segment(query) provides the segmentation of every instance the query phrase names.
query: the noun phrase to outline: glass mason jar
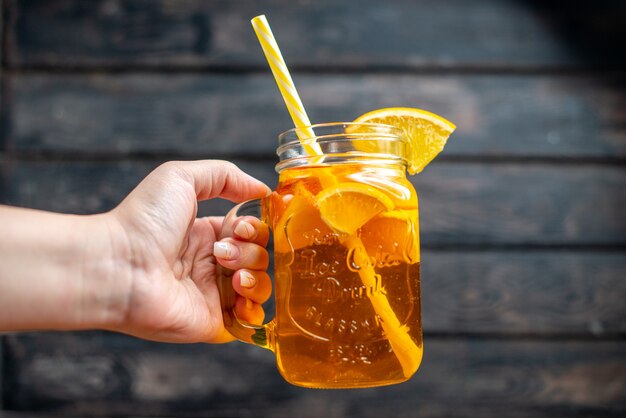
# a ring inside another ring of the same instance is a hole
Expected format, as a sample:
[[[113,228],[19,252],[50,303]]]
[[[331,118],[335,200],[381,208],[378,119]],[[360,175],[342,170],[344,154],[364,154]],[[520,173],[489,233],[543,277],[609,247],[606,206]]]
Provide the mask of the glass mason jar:
[[[423,351],[420,300],[420,259],[417,194],[406,177],[405,140],[401,131],[391,126],[376,124],[328,123],[284,132],[279,137],[277,172],[279,176],[278,186],[270,196],[238,205],[227,215],[225,223],[232,223],[242,216],[257,216],[268,224],[273,233],[274,253],[275,318],[265,325],[254,325],[238,319],[234,311],[235,294],[231,284],[232,272],[221,268],[219,283],[225,326],[238,339],[275,351],[279,372],[289,383],[310,388],[351,388],[387,385],[406,381],[415,373],[421,361]],[[310,138],[313,132],[315,136],[304,145],[298,137]]]

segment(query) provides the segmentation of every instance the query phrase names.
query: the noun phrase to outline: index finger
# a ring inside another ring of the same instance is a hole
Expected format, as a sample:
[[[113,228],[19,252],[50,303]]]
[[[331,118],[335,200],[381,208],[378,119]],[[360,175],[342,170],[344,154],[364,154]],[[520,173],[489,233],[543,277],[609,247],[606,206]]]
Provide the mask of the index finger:
[[[188,161],[172,162],[176,167],[178,172],[184,175],[193,183],[196,193],[198,201],[206,200],[217,197],[225,198],[234,202],[241,202],[247,200],[266,196],[271,191],[265,184],[241,170],[241,169],[231,162],[219,160],[200,160],[196,161]]]

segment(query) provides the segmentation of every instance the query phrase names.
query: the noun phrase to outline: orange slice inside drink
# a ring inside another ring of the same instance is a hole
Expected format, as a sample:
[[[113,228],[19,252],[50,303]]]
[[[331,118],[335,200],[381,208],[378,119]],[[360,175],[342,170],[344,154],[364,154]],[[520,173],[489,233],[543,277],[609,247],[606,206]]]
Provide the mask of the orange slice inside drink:
[[[374,256],[377,260],[388,262],[399,261],[403,261],[411,264],[420,261],[419,256],[419,237],[412,219],[417,219],[417,211],[401,210],[393,210],[377,216],[368,222],[361,228],[360,237],[367,252],[370,256]]]
[[[299,190],[291,199],[287,204],[284,214],[277,223],[275,229],[275,234],[284,235],[284,239],[279,239],[275,240],[275,251],[280,252],[289,252],[304,248],[313,245],[318,240],[333,233],[331,229],[322,219],[313,199],[305,195],[303,191]]]
[[[362,183],[344,182],[322,190],[316,197],[317,202],[321,216],[325,223],[336,231],[351,235],[355,233],[359,228],[381,212],[388,211],[393,208],[393,201],[386,195],[374,187]]]

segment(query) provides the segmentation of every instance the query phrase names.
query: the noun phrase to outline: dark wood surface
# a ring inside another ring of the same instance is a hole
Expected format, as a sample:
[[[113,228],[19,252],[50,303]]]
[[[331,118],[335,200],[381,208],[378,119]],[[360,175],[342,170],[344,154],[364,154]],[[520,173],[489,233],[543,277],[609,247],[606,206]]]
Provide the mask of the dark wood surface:
[[[7,35],[7,62],[12,67],[83,67],[102,66],[125,68],[129,66],[194,67],[266,66],[253,34],[249,29],[249,20],[257,14],[266,13],[290,67],[305,66],[323,70],[329,67],[444,67],[544,68],[579,67],[620,68],[626,57],[622,42],[625,32],[623,24],[626,12],[623,2],[608,0],[576,3],[575,7],[564,1],[541,1],[489,0],[478,2],[455,0],[440,2],[425,0],[396,0],[389,2],[370,0],[339,2],[328,0],[295,2],[270,0],[236,3],[226,0],[189,0],[173,2],[165,0],[79,1],[7,0],[10,25]]]
[[[84,75],[80,74],[17,74],[9,76],[7,136],[7,147],[21,153],[48,152],[99,155],[115,153],[171,153],[189,158],[209,155],[227,157],[262,154],[271,158],[276,145],[276,135],[290,126],[290,120],[272,77],[266,74],[113,74]],[[352,120],[371,109],[394,106],[421,107],[446,116],[457,124],[459,130],[441,158],[468,156],[484,158],[515,157],[626,159],[626,127],[623,111],[626,106],[626,75],[544,75],[453,75],[365,74],[294,74],[295,79],[312,121]],[[267,129],[259,133],[258,126],[263,126]]]
[[[127,406],[129,402],[141,402],[143,413],[198,413],[220,416],[219,410],[229,416],[362,416],[366,417],[397,416],[410,412],[410,416],[448,416],[453,411],[447,403],[459,405],[458,416],[471,416],[476,410],[464,411],[462,405],[472,408],[494,407],[497,412],[507,408],[528,412],[534,410],[552,411],[557,415],[573,412],[626,407],[624,396],[626,389],[626,344],[610,341],[541,341],[485,339],[452,339],[431,337],[425,346],[424,363],[417,375],[409,382],[391,387],[348,391],[323,391],[298,388],[283,382],[276,370],[272,353],[242,344],[223,346],[178,346],[132,341],[116,335],[93,333],[69,335],[47,334],[7,338],[12,372],[5,385],[13,393],[8,408],[24,409],[36,404],[42,409],[61,406],[60,412],[72,415],[92,411],[95,405],[101,411],[113,412]],[[224,376],[228,376],[229,384],[224,386]]]
[[[452,119],[459,127],[443,154],[413,181],[420,196],[425,357],[420,371],[410,382],[392,387],[349,391],[315,391],[289,386],[278,376],[272,353],[240,343],[218,346],[157,344],[106,332],[13,334],[3,336],[0,348],[0,417],[99,416],[311,417],[626,417],[626,133],[626,3],[604,0],[589,2],[489,0],[478,2],[421,0],[318,2],[274,0],[252,2],[136,0],[3,0],[0,112],[0,203],[73,213],[95,213],[113,208],[152,168],[169,159],[226,158],[273,186],[275,135],[291,124],[248,21],[256,14],[266,12],[313,121],[349,120],[372,108],[401,105],[425,108]],[[221,214],[232,206],[228,201],[202,203],[200,214]]]

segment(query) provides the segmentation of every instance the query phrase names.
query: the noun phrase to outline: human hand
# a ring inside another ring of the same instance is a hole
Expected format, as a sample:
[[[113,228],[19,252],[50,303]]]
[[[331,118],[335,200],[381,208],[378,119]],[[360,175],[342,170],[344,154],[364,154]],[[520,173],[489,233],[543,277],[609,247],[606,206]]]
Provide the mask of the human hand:
[[[196,218],[198,201],[221,197],[237,202],[265,196],[269,191],[267,186],[239,170],[235,165],[222,161],[196,161],[192,162],[169,162],[160,166],[144,179],[119,206],[106,215],[115,260],[130,260],[120,265],[116,274],[116,286],[126,289],[127,299],[120,319],[106,326],[109,329],[152,340],[171,342],[226,342],[234,339],[224,328],[216,277],[217,270],[216,257],[220,257],[225,266],[236,271],[233,277],[233,287],[239,295],[236,306],[237,316],[249,322],[258,324],[263,321],[264,313],[260,304],[266,301],[271,293],[271,281],[266,271],[268,264],[268,254],[265,248],[269,237],[267,226],[255,218],[244,218],[233,225],[234,231],[222,231],[222,217]],[[218,242],[220,235],[235,236]]]

